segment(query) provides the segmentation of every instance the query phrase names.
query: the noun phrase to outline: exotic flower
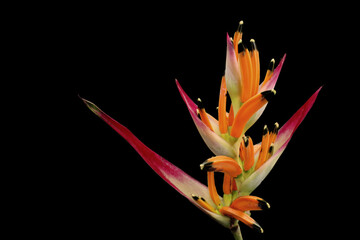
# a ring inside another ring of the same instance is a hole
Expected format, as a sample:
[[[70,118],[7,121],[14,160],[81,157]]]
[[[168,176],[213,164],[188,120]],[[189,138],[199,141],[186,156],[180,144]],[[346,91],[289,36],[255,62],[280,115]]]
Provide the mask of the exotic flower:
[[[256,122],[263,112],[268,102],[276,93],[274,89],[286,56],[284,56],[274,71],[275,59],[271,60],[263,81],[260,83],[260,70],[259,53],[254,40],[250,39],[251,47],[250,51],[245,47],[242,41],[242,29],[243,21],[241,21],[238,29],[235,33],[232,41],[227,34],[227,47],[225,76],[222,77],[220,88],[218,111],[218,120],[207,113],[200,99],[198,99],[199,104],[196,110],[197,115],[193,113],[194,106],[182,95],[197,128],[204,141],[212,152],[216,155],[225,155],[231,157],[237,157],[241,140],[246,131]],[[229,91],[231,102],[228,113],[227,110],[227,100],[226,95]],[[178,83],[179,92],[183,91]],[[201,122],[196,116],[200,116]],[[242,48],[239,53],[239,46]]]
[[[176,190],[201,210],[225,227],[230,229],[235,239],[242,239],[240,228],[238,221],[262,233],[262,228],[250,215],[250,211],[256,211],[270,208],[270,204],[260,197],[250,196],[252,192],[265,178],[271,170],[285,149],[294,133],[313,105],[321,88],[317,90],[299,110],[281,127],[276,122],[271,130],[265,125],[261,143],[254,144],[251,137],[246,135],[246,131],[260,116],[270,98],[276,94],[273,88],[277,80],[284,58],[275,70],[268,70],[264,81],[259,85],[259,67],[258,54],[254,40],[251,41],[253,47],[250,53],[245,47],[239,54],[237,44],[233,45],[228,36],[228,40],[225,76],[222,78],[219,99],[219,115],[218,120],[207,114],[203,106],[195,104],[184,91],[176,79],[176,83],[183,99],[198,130],[206,143],[216,156],[209,158],[200,165],[201,170],[207,171],[207,187],[200,183],[147,147],[125,127],[110,117],[94,104],[82,98],[87,107],[116,131],[134,148],[153,170]],[[222,198],[218,193],[215,183],[214,172],[220,172],[224,174]],[[232,102],[229,112],[226,112],[226,92],[229,92]],[[234,43],[241,42],[241,22],[238,30],[234,36]]]

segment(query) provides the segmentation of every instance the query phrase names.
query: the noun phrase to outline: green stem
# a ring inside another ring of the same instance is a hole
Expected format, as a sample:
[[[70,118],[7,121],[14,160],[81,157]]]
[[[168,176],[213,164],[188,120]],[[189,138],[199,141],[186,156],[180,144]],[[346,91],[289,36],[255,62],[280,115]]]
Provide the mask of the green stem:
[[[235,240],[243,240],[242,235],[238,227],[238,230],[235,232],[233,232],[233,237],[234,235]]]
[[[231,218],[230,229],[235,239],[236,240],[243,240],[242,235],[240,230],[240,226],[238,224],[238,220],[232,219]]]

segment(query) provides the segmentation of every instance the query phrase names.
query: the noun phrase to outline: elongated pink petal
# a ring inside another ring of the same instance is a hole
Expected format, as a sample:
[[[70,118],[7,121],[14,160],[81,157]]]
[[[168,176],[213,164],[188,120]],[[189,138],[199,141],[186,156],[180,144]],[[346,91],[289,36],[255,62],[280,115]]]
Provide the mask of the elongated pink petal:
[[[286,54],[284,54],[284,55],[277,67],[275,69],[272,76],[263,87],[263,84],[260,84],[259,88],[259,92],[262,92],[268,90],[274,89],[281,71],[283,65],[286,57]]]
[[[150,149],[139,140],[132,132],[109,116],[94,104],[86,99],[82,99],[89,109],[102,119],[128,142],[154,171],[170,185],[181,194],[196,206],[224,226],[229,228],[229,218],[223,216],[209,211],[201,207],[193,200],[192,195],[193,194],[200,196],[206,199],[206,201],[215,207],[211,199],[208,188],[204,185],[190,176],[180,169]]]
[[[197,115],[197,106],[188,96],[185,92],[180,85],[180,84],[176,79],[176,83],[179,91],[185,103],[194,122],[198,130],[204,141],[211,151],[216,155],[223,155],[231,157],[235,158],[236,154],[233,147],[228,143],[220,136],[218,135],[206,126]]]
[[[241,187],[242,193],[240,194],[248,195],[257,188],[266,177],[272,169],[283,152],[287,146],[294,133],[312,107],[322,87],[320,87],[307,101],[289,120],[285,123],[279,131],[278,135],[274,144],[274,155],[269,159],[257,170],[248,178],[244,181]]]
[[[277,137],[274,148],[275,147],[274,151],[275,151],[285,144],[293,135],[296,130],[308,113],[309,111],[312,107],[322,87],[320,87],[307,101],[280,129]]]
[[[227,51],[226,55],[225,76],[226,84],[233,106],[235,114],[236,113],[240,107],[241,99],[240,97],[241,93],[241,79],[240,68],[238,62],[236,58],[236,55],[233,44],[230,39],[229,35],[227,33]]]

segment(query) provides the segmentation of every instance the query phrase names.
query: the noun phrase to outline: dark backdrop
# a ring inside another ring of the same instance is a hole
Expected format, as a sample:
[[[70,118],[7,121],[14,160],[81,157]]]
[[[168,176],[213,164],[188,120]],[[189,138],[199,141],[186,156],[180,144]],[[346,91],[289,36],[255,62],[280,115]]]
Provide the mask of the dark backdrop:
[[[216,115],[220,81],[225,69],[226,33],[233,34],[240,20],[245,20],[243,40],[248,47],[250,38],[255,38],[260,54],[262,78],[271,58],[275,58],[277,64],[286,52],[287,57],[276,86],[277,94],[261,118],[249,132],[255,141],[260,141],[261,130],[264,124],[272,125],[276,121],[283,125],[292,115],[319,87],[324,86],[316,102],[271,173],[254,193],[268,201],[272,207],[269,211],[257,212],[252,215],[264,229],[264,234],[258,234],[241,224],[244,239],[281,239],[331,236],[348,224],[337,217],[341,212],[337,204],[345,193],[343,186],[343,168],[338,166],[341,159],[345,140],[339,128],[339,119],[345,116],[338,112],[342,108],[338,105],[342,92],[339,82],[347,81],[349,59],[343,55],[348,51],[348,41],[338,36],[347,36],[350,19],[338,19],[334,8],[330,11],[307,6],[270,4],[259,11],[255,3],[249,7],[239,4],[210,11],[202,8],[171,6],[141,6],[145,11],[135,7],[88,4],[61,7],[53,24],[54,47],[57,58],[53,77],[58,84],[65,87],[66,102],[70,101],[66,108],[60,106],[59,111],[64,118],[60,128],[55,129],[55,134],[67,137],[60,144],[59,154],[61,158],[55,160],[54,170],[57,174],[52,189],[55,194],[48,215],[56,218],[53,235],[84,237],[132,239],[152,238],[161,239],[232,239],[231,234],[200,211],[174,190],[152,171],[125,140],[87,109],[78,96],[88,99],[132,131],[139,139],[156,152],[197,179],[205,183],[207,175],[199,169],[199,164],[212,155],[201,139],[177,90],[175,83],[175,77],[192,99],[201,97],[209,113]]]

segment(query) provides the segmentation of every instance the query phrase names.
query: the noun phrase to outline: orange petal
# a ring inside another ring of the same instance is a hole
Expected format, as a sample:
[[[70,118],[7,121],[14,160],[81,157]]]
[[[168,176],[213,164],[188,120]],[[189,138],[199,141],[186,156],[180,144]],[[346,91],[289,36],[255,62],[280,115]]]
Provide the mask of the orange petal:
[[[211,171],[207,172],[207,178],[209,191],[211,198],[217,207],[218,206],[219,206],[221,202],[221,201],[217,192],[215,183],[214,172],[209,172]]]
[[[198,114],[199,114],[202,121],[207,127],[213,131],[214,131],[208,118],[208,116],[206,112],[204,106],[203,108],[201,100],[202,99],[198,98],[199,107],[198,108]]]
[[[236,54],[236,58],[238,59],[238,44],[239,42],[242,38],[242,29],[243,21],[240,21],[239,24],[237,31],[234,33],[234,37],[233,41],[234,45],[234,50]]]
[[[233,125],[231,131],[230,135],[236,138],[239,138],[243,132],[244,128],[246,124],[254,113],[255,113],[268,102],[269,99],[276,94],[276,90],[269,90],[258,94],[252,97],[242,105],[242,106],[237,113],[235,117]]]
[[[261,198],[254,196],[241,196],[233,201],[230,207],[241,211],[252,211],[268,209],[270,208],[270,206],[266,201]]]
[[[207,171],[223,172],[228,174],[232,177],[234,178],[238,176],[242,173],[242,170],[238,163],[233,159],[229,157],[225,156],[218,156],[210,158],[200,165],[201,170],[205,169]]]
[[[260,152],[255,168],[256,171],[266,160],[267,155],[269,150],[270,144],[270,134],[267,126],[265,124],[264,129],[262,140]]]
[[[275,63],[275,59],[271,59],[270,63],[267,70],[264,80],[262,83],[262,86],[266,86],[265,85],[269,80],[272,77],[274,70]]]
[[[230,207],[227,207],[225,206],[220,209],[220,213],[226,216],[234,218],[242,222],[251,228],[256,230],[260,232],[261,233],[263,233],[263,230],[257,222],[252,218],[248,215],[242,211],[237,210]]]
[[[250,96],[257,94],[259,86],[260,76],[260,67],[259,52],[257,49],[254,38],[253,40],[252,38],[250,41],[252,48],[251,53],[250,51],[251,62],[252,64],[253,78],[251,90],[251,94]]]
[[[243,50],[239,55],[239,60],[241,76],[242,76],[241,81],[242,86],[241,99],[242,102],[246,102],[250,97],[251,93],[251,88],[253,76],[252,65],[249,50],[246,48],[244,48],[244,52]]]
[[[252,137],[247,137],[247,144],[245,144],[245,153],[246,151],[245,157],[246,155],[244,162],[244,170],[247,171],[251,169],[254,164],[254,153],[255,155],[254,149],[253,142],[251,138]]]
[[[220,90],[219,99],[218,115],[219,121],[219,129],[222,134],[223,134],[227,133],[228,129],[228,122],[226,114],[226,95],[227,91],[225,77],[223,76],[222,78]]]

